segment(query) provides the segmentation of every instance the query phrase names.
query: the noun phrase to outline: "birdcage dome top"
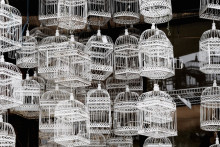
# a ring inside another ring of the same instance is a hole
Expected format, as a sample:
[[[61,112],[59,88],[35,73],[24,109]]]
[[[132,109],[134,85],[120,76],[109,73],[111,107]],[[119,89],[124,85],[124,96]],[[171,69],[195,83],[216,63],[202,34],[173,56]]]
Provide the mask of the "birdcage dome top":
[[[122,146],[131,147],[133,145],[133,141],[132,137],[127,137],[129,136],[124,137],[118,136],[113,136],[115,137],[110,137],[107,141],[107,145],[115,145]]]
[[[97,89],[93,89],[89,91],[88,91],[87,95],[88,103],[94,103],[95,101],[95,104],[98,100],[99,102],[101,101],[105,103],[110,103],[110,96],[107,90],[101,88],[101,84],[98,84],[98,88]]]
[[[146,139],[144,143],[143,147],[150,147],[155,146],[158,147],[156,146],[167,147],[172,147],[172,145],[171,141],[167,138],[154,138],[150,137]]]
[[[52,36],[53,34],[53,30],[47,27],[45,27],[41,25],[40,27],[32,28],[34,29],[30,30],[30,36],[37,37],[38,36],[42,36],[42,38],[49,37],[47,36]]]
[[[36,72],[35,70],[33,77],[31,78],[36,81],[41,85],[39,86],[45,86],[46,82],[45,82],[44,78],[43,78],[39,76],[38,77]]]
[[[28,75],[27,73],[26,78],[25,80],[22,80],[22,89],[27,92],[28,91],[39,91],[40,93],[39,89],[40,91],[40,84],[36,81],[29,78],[29,73]]]
[[[85,45],[79,42],[75,41],[74,37],[72,34],[71,37],[69,41],[69,45],[70,49],[71,49],[77,50],[84,51],[85,47]]]
[[[113,46],[113,42],[112,38],[106,35],[102,35],[101,32],[101,30],[98,30],[98,33],[92,36],[91,37],[88,41],[88,43],[91,42],[99,43],[108,44],[112,44]]]
[[[212,25],[212,29],[205,31],[202,35],[200,39],[200,43],[201,42],[211,39],[218,39],[216,40],[220,39],[220,30],[216,29],[216,26],[214,22]]]
[[[50,36],[42,39],[40,43],[40,46],[43,45],[57,43],[57,44],[65,42],[68,42],[68,38],[66,36],[60,35],[59,36],[59,32],[57,29],[56,34],[55,36]]]
[[[37,44],[37,40],[33,37],[29,35],[29,31],[27,30],[26,36],[23,36],[22,41],[23,44],[31,44],[36,45]]]
[[[220,102],[219,97],[220,99],[220,87],[218,86],[217,85],[216,81],[215,79],[212,87],[210,87],[204,88],[206,89],[202,92],[201,97],[201,103],[210,102]]]
[[[132,26],[129,28],[128,29],[129,34],[138,38],[140,37],[141,33],[141,31],[139,29],[135,28]],[[120,35],[124,35],[125,33],[125,31],[122,31],[121,30]]]
[[[127,85],[126,86],[126,91],[124,92],[119,93],[115,99],[114,103],[117,104],[123,103],[127,103],[134,102],[132,103],[138,102],[139,98],[138,100],[139,96],[139,94],[135,92],[130,92],[130,91]]]

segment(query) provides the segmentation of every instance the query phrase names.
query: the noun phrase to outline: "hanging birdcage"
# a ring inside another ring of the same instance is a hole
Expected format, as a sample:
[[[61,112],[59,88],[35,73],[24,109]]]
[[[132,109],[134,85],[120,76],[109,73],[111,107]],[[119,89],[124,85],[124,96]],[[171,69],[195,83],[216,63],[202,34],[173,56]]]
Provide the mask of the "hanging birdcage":
[[[220,20],[219,13],[220,9],[220,5],[219,0],[200,0],[200,7],[199,14],[200,18],[208,19],[211,20],[215,20],[219,21]]]
[[[66,67],[63,71],[63,68],[58,68],[57,72],[55,74],[55,83],[57,83],[67,87],[71,87],[73,88],[78,87],[82,87],[89,86],[91,83],[91,60],[88,53],[84,50],[84,45],[78,42],[76,42],[73,35],[71,35],[71,38],[67,47],[67,49],[58,51],[55,53],[55,57],[59,58],[60,61],[57,62],[57,67],[61,67],[60,63],[62,63]]]
[[[133,141],[132,137],[123,137],[114,136],[110,137],[107,141],[107,146],[110,147],[133,147]]]
[[[143,147],[172,147],[172,145],[171,141],[167,138],[154,138],[150,137],[146,139],[144,143]]]
[[[57,18],[58,16],[58,12],[57,8],[58,4],[58,0],[40,0],[39,3],[39,21],[43,24],[47,26],[57,26],[58,24]]]
[[[56,36],[53,36],[42,39],[42,40],[39,45],[38,54],[38,71],[39,75],[48,80],[50,79],[54,79],[55,78],[55,74],[58,70],[59,68],[63,70],[68,70],[68,67],[63,65],[65,65],[60,59],[59,61],[59,57],[57,57],[55,53],[59,51],[62,51],[68,49],[68,43],[69,45],[68,39],[67,37],[59,35],[59,31],[57,29],[56,34]],[[58,68],[57,65],[60,65]]]
[[[144,93],[139,97],[139,101],[137,105],[137,106],[140,111],[140,115],[139,119],[140,123],[140,127],[138,133],[142,135],[151,137],[156,138],[161,138],[165,137],[176,136],[177,134],[177,128],[176,109],[176,105],[173,101],[173,98],[165,92],[159,90],[159,87],[156,83],[154,86],[154,90],[149,92]]]
[[[150,24],[154,23],[158,24],[160,23],[164,23],[170,21],[172,18],[172,9],[171,0],[140,0],[140,13],[144,16],[144,20],[146,23],[150,23]]]
[[[88,24],[91,25],[99,26],[103,26],[110,20],[111,16],[111,7],[110,3],[111,4],[110,0],[102,0],[96,1],[92,0],[88,0]]]
[[[220,68],[219,63],[220,65],[220,59],[219,50],[218,48],[220,44],[220,30],[217,30],[214,22],[212,25],[212,29],[205,32],[203,34],[200,39],[199,46],[199,53],[200,67],[200,71],[201,71],[206,74],[220,74]]]
[[[88,91],[86,99],[86,105],[88,109],[90,116],[90,127],[91,133],[93,133],[98,134],[96,133],[105,134],[110,134],[111,122],[111,102],[109,94],[107,91],[107,90],[101,88],[101,84],[98,84],[98,87],[99,88]]]
[[[208,147],[220,147],[219,140],[218,136],[216,136],[215,144],[214,144]]]
[[[129,88],[130,87],[126,86],[126,91],[124,92],[119,93],[115,99],[114,104],[114,116],[113,120],[114,130],[115,135],[122,136],[133,136],[138,135],[138,127],[140,126],[139,121],[138,114],[139,116],[139,111],[137,108],[137,104],[139,95],[138,94],[134,92],[130,92]]]
[[[216,81],[214,81],[213,87],[209,87],[205,89],[202,93],[201,97],[200,114],[200,125],[202,130],[209,131],[218,131],[220,127],[220,117],[219,115],[220,103],[219,99],[220,95],[220,87],[218,86],[217,85]]]
[[[17,9],[13,7],[8,4],[5,4],[5,0],[1,0],[0,9],[0,31],[0,39],[1,45],[0,43],[1,48],[0,52],[7,52],[19,49],[21,48],[22,34],[22,17],[18,9]]]
[[[173,47],[171,43],[164,32],[156,28],[154,24],[153,24],[151,29],[149,29],[143,32],[140,38],[139,47],[139,57],[140,71],[140,75],[151,79],[166,79],[170,77],[174,76],[175,72],[174,65],[174,58]]]
[[[25,37],[24,35],[22,42],[22,46],[21,50],[18,50],[16,56],[16,65],[21,68],[34,68],[38,66],[37,55],[37,41],[33,36],[32,38],[29,34],[29,30],[27,30],[26,35]]]
[[[37,41],[38,42],[40,42],[42,39],[53,35],[53,30],[47,27],[45,27],[41,25],[40,27],[32,28],[34,29],[30,30],[30,36],[35,38]]]
[[[140,21],[139,4],[139,0],[113,0],[112,4],[113,10],[112,9],[113,16],[113,20],[115,23],[122,24],[135,24],[139,22]]]
[[[55,128],[55,124],[54,126],[55,120],[54,115],[55,107],[59,102],[64,100],[68,100],[70,96],[70,93],[66,91],[62,90],[59,90],[59,88],[57,84],[55,90],[50,91],[46,92],[41,96],[40,103],[39,123],[39,129],[41,132],[48,133],[53,133]]]
[[[44,79],[41,77],[37,75],[36,71],[35,71],[33,76],[32,79],[33,80],[37,81],[39,83],[40,87],[40,97],[45,91],[45,87],[46,83]]]
[[[58,21],[59,21],[58,25],[61,29],[62,28],[69,30],[84,29],[86,25],[87,21],[87,0],[73,0],[75,1],[69,0],[59,0],[58,3]]]
[[[56,120],[55,123],[56,126],[54,132],[54,142],[64,146],[86,146],[90,144],[90,134],[89,121],[90,121],[89,117],[89,113],[87,109],[84,104],[76,100],[74,100],[73,93],[71,93],[70,98],[70,100],[65,100],[58,103],[55,109],[55,116]]]
[[[127,28],[124,35],[118,37],[115,43],[114,58],[115,78],[118,79],[125,79],[123,80],[135,79],[140,78],[139,69],[139,59],[138,52],[139,54],[138,45],[138,38],[135,37],[131,35],[129,35]]]
[[[113,72],[113,53],[114,45],[112,40],[109,36],[103,35],[102,35],[100,30],[99,29],[97,35],[93,35],[89,40],[86,46],[92,60],[91,70],[92,74],[92,79],[95,80],[103,81],[107,79]]]

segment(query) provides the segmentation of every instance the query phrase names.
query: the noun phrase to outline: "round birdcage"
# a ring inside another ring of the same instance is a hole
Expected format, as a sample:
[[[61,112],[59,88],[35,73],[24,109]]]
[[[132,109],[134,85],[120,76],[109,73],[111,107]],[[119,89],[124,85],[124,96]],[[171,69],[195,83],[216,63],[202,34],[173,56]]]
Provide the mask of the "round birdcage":
[[[37,41],[33,36],[32,38],[29,34],[29,30],[27,30],[26,35],[25,37],[24,35],[22,42],[22,46],[21,50],[18,50],[16,55],[16,65],[21,68],[34,68],[38,66],[37,55],[38,51],[37,53]]]
[[[22,17],[18,9],[17,9],[13,7],[8,4],[5,4],[5,0],[1,0],[0,5],[0,10],[1,8],[0,15],[0,21],[1,19],[0,26],[0,36],[1,48],[0,52],[7,52],[15,50],[20,49],[22,44]]]
[[[107,146],[110,147],[133,147],[133,141],[132,137],[123,137],[114,136],[110,137],[107,141]]]
[[[56,34],[56,36],[53,36],[42,39],[42,40],[39,45],[38,54],[38,72],[40,76],[47,80],[56,78],[55,77],[55,74],[58,70],[59,68],[63,70],[68,70],[68,68],[55,54],[56,52],[61,51],[68,49],[68,43],[69,45],[68,39],[67,37],[59,35],[59,31],[57,29]],[[56,66],[59,65],[61,66]]]
[[[61,29],[62,28],[69,30],[84,29],[86,25],[87,21],[87,0],[73,0],[75,1],[69,0],[59,0],[58,3],[58,21],[59,21],[58,25]]]
[[[217,84],[215,79],[213,86],[211,87],[206,88],[202,93],[201,97],[200,114],[200,125],[202,130],[209,131],[218,131],[220,127],[220,118],[219,113],[220,103],[219,99],[220,95],[220,88]]]
[[[140,127],[138,133],[142,135],[151,137],[156,138],[161,138],[165,137],[176,136],[177,134],[177,128],[176,109],[176,105],[173,101],[173,98],[165,92],[159,90],[159,87],[156,83],[154,86],[154,90],[149,92],[144,93],[139,97],[139,101],[137,105],[137,106],[140,111],[140,121]]]
[[[98,84],[98,87],[99,88],[88,91],[86,99],[86,105],[88,109],[90,116],[90,127],[91,133],[92,133],[99,134],[97,133],[104,134],[110,134],[111,124],[111,102],[109,92],[108,94],[107,90],[101,88],[101,84]]]
[[[173,47],[171,43],[164,32],[156,28],[154,24],[153,24],[151,29],[149,29],[143,32],[140,38],[139,47],[139,57],[140,71],[140,75],[151,79],[166,79],[170,77],[174,76],[175,72],[174,65],[174,58]]]
[[[138,29],[133,27],[133,25],[130,25],[130,27],[128,29],[129,36],[130,35],[134,36],[139,39],[141,35],[142,32]],[[124,35],[125,33],[124,29],[123,31],[120,32],[120,35]]]
[[[143,147],[172,147],[172,145],[171,141],[167,138],[154,138],[150,137],[146,139],[144,143]]]
[[[103,35],[102,35],[100,30],[99,29],[97,35],[93,35],[89,40],[86,46],[92,60],[91,70],[92,74],[92,79],[95,80],[103,81],[107,79],[113,72],[113,53],[114,45],[112,40],[109,36]]]
[[[218,136],[216,136],[215,144],[214,144],[208,147],[220,147],[219,140]]]
[[[124,92],[119,93],[116,97],[114,103],[114,116],[113,120],[114,130],[114,134],[120,136],[133,136],[138,135],[138,127],[140,126],[139,121],[138,114],[139,116],[139,111],[137,107],[138,98],[139,96],[138,94],[134,92],[130,92],[129,88],[130,87],[126,86],[126,91]]]
[[[47,26],[57,26],[58,24],[58,19],[57,21],[58,15],[58,10],[57,8],[58,4],[58,0],[40,0],[39,3],[39,12],[38,17],[39,15],[39,21],[43,24]]]
[[[65,100],[69,100],[70,94],[69,92],[63,90],[59,90],[59,88],[57,84],[55,90],[50,91],[46,92],[41,96],[40,102],[40,106],[39,123],[39,129],[41,132],[48,133],[53,133],[55,128],[55,124],[54,126],[55,120],[54,115],[55,107],[59,102]]]
[[[200,67],[200,71],[201,71],[206,74],[220,74],[220,65],[219,67],[220,61],[220,57],[218,47],[220,44],[220,30],[217,30],[214,22],[212,25],[212,29],[205,32],[203,34],[200,39],[199,46],[199,53]]]
[[[172,18],[172,9],[171,0],[140,0],[140,13],[144,16],[144,20],[146,23],[150,23],[150,24],[154,23],[158,24],[160,23],[164,23],[170,21]]]
[[[88,0],[88,24],[91,25],[99,26],[103,26],[110,20],[111,16],[111,4],[110,6],[111,2],[108,0],[102,0],[96,1],[92,0]]]
[[[138,45],[138,38],[135,37],[131,35],[129,35],[127,28],[124,35],[118,37],[116,40],[115,44],[114,57],[115,78],[118,79],[125,79],[123,80],[135,79],[140,78],[139,69],[139,59],[138,52],[139,54]]]
[[[34,29],[30,30],[30,36],[35,38],[37,41],[38,42],[40,42],[42,39],[53,35],[53,30],[47,27],[45,27],[41,25],[40,27],[32,28]]]
[[[139,22],[140,21],[139,4],[139,0],[113,0],[112,4],[113,10],[112,9],[113,16],[113,20],[115,23],[122,24],[135,24]]]
[[[71,93],[70,98],[70,100],[65,100],[58,103],[55,109],[55,116],[56,120],[55,123],[56,126],[54,132],[54,142],[64,146],[86,146],[90,144],[90,134],[89,121],[90,121],[89,117],[89,113],[87,109],[84,104],[76,100],[74,100],[73,93]]]
[[[45,88],[46,82],[45,81],[42,77],[38,76],[36,71],[34,71],[34,76],[33,74],[32,80],[34,80],[38,82],[40,86],[40,96],[45,92]]]

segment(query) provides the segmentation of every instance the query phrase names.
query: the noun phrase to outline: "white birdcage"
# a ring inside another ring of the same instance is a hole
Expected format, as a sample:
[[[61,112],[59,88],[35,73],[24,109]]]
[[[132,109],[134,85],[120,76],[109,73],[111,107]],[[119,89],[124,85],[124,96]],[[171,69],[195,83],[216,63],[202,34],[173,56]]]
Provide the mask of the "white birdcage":
[[[98,84],[98,87],[99,88],[88,91],[86,99],[86,105],[88,109],[90,116],[90,127],[91,133],[92,133],[99,134],[97,133],[104,134],[110,134],[111,124],[111,102],[109,94],[107,91],[107,90],[101,88],[101,84]]]
[[[40,97],[45,91],[45,89],[46,83],[44,79],[42,77],[38,76],[36,71],[34,71],[34,76],[33,74],[32,80],[34,80],[38,82],[40,86]]]
[[[61,29],[62,28],[69,30],[84,29],[86,25],[87,21],[87,0],[59,0],[58,3],[58,21],[59,21],[58,25]]]
[[[220,65],[219,67],[220,62],[220,58],[219,49],[218,50],[220,43],[220,30],[217,30],[214,22],[212,25],[212,29],[205,32],[203,34],[200,39],[199,46],[199,53],[200,67],[200,71],[201,71],[206,74],[220,74]]]
[[[58,24],[57,18],[58,16],[58,11],[57,7],[58,5],[58,0],[40,0],[39,3],[39,21],[43,24],[47,26],[57,26]]]
[[[29,31],[30,30],[27,30],[26,35],[25,37],[24,35],[22,42],[22,46],[21,50],[18,50],[16,55],[16,65],[21,68],[34,68],[38,66],[37,55],[38,51],[37,53],[37,40],[33,37],[30,36]]]
[[[139,54],[138,46],[138,42],[139,40],[135,36],[129,35],[127,28],[124,35],[118,37],[116,40],[115,44],[114,57],[115,78],[118,79],[125,79],[123,80],[135,79],[140,78],[139,65],[139,57],[138,52]]]
[[[91,25],[99,26],[103,26],[110,20],[111,16],[111,1],[109,0],[100,0],[96,1],[92,0],[88,0],[88,24]]]
[[[140,125],[138,133],[142,135],[157,138],[161,138],[165,137],[176,136],[177,134],[177,128],[176,109],[176,105],[173,101],[173,98],[165,92],[159,90],[159,85],[155,84],[154,86],[154,90],[149,92],[144,93],[139,97],[139,101],[137,105],[137,106],[140,111]]]
[[[109,36],[103,35],[102,35],[100,30],[99,29],[97,35],[93,35],[89,40],[86,46],[86,47],[89,52],[90,56],[92,60],[91,70],[92,74],[92,79],[95,80],[103,81],[107,79],[113,72],[113,53],[114,45],[112,40]]]
[[[144,20],[146,23],[150,23],[150,24],[154,23],[158,24],[160,23],[164,23],[170,21],[172,18],[172,9],[171,0],[140,0],[140,13],[144,16]]]
[[[45,27],[41,25],[40,27],[32,28],[34,29],[30,30],[30,36],[33,37],[39,42],[44,38],[48,37],[53,35],[53,30],[47,27]]]
[[[140,71],[140,75],[151,79],[165,79],[174,76],[175,72],[174,65],[174,58],[173,47],[171,43],[164,32],[160,30],[155,27],[155,24],[153,24],[151,29],[149,29],[143,32],[140,38],[139,47],[139,57]]]
[[[18,9],[17,9],[13,7],[8,4],[5,4],[5,0],[1,0],[0,7],[0,29],[0,39],[1,45],[0,43],[1,48],[0,52],[7,52],[19,49],[21,48],[22,34],[22,17]]]
[[[14,129],[12,125],[8,123],[3,121],[3,117],[4,116],[0,115],[0,146],[5,147],[15,147],[16,141],[16,135]]]
[[[213,20],[217,20],[219,21],[220,19],[219,14],[220,8],[220,4],[219,0],[200,0],[200,8],[199,12],[200,18],[208,19]]]
[[[220,147],[219,140],[218,136],[216,136],[215,144],[214,144],[208,147]]]
[[[46,92],[41,96],[40,103],[39,123],[39,129],[41,132],[48,133],[53,133],[55,128],[55,124],[54,126],[55,120],[54,115],[55,107],[59,102],[65,100],[69,100],[70,94],[69,92],[63,90],[59,90],[59,88],[57,84],[55,90],[50,91]]]
[[[218,131],[220,127],[220,117],[219,113],[220,105],[220,99],[219,101],[220,95],[220,88],[217,84],[215,79],[213,86],[214,87],[209,87],[205,89],[202,93],[201,97],[200,114],[200,126],[202,130],[209,131]]]
[[[64,66],[63,62],[55,55],[56,52],[61,51],[68,49],[68,43],[69,45],[68,38],[65,36],[63,36],[59,35],[59,31],[57,30],[55,36],[48,37],[43,39],[42,40],[39,45],[38,54],[38,74],[47,80],[56,78],[55,77],[55,73],[59,70],[57,69],[68,70],[68,66]],[[57,65],[60,65],[58,68]]]
[[[84,104],[74,99],[73,94],[72,92],[68,100],[60,101],[57,105],[55,109],[55,117],[56,119],[55,124],[56,126],[54,132],[54,142],[64,146],[86,146],[90,144],[90,134],[89,121],[90,121],[89,117],[89,113],[87,109]]]
[[[139,0],[113,0],[112,2],[113,20],[115,23],[122,24],[134,24],[139,22],[140,21],[139,4]]]
[[[170,138],[154,138],[150,137],[146,139],[144,143],[143,147],[172,147],[172,144],[170,140],[168,139]]]
[[[138,94],[134,92],[130,92],[129,88],[130,87],[126,86],[126,91],[124,92],[119,93],[116,97],[114,103],[114,116],[113,120],[114,130],[114,134],[120,136],[133,136],[138,135],[138,129],[140,125],[139,118],[139,111],[137,107],[137,105],[139,94]]]
[[[91,60],[89,55],[85,50],[85,46],[82,44],[78,42],[76,42],[73,35],[71,35],[71,38],[68,45],[67,49],[58,51],[55,54],[56,57],[59,58],[60,61],[56,62],[58,63],[57,66],[58,67],[63,66],[59,64],[61,63],[66,67],[63,71],[63,68],[58,68],[57,72],[55,74],[55,83],[57,83],[67,87],[71,87],[74,88],[79,87],[83,87],[91,85]]]
[[[107,146],[110,147],[133,147],[133,141],[132,137],[123,137],[114,136],[110,137],[107,141]]]
[[[26,74],[26,79],[22,81],[22,87],[19,88],[22,89],[18,92],[22,93],[23,97],[23,105],[20,106],[13,109],[13,113],[15,113],[29,119],[38,119],[39,117],[39,107],[40,93],[40,85],[37,81],[30,79],[29,74]]]

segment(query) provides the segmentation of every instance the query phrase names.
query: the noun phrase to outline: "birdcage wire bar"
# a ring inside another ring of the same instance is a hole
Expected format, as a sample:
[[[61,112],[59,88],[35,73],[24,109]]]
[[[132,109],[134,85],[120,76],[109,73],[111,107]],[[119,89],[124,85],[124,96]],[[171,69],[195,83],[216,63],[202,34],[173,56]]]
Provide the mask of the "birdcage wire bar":
[[[220,4],[218,0],[200,0],[200,7],[199,14],[200,18],[212,20],[216,20],[219,21],[220,19],[219,15],[220,11]]]
[[[143,147],[172,147],[172,142],[168,139],[170,138],[154,138],[150,137],[146,139],[144,143]]]
[[[218,135],[216,137],[215,144],[208,146],[211,147],[220,147]]]

